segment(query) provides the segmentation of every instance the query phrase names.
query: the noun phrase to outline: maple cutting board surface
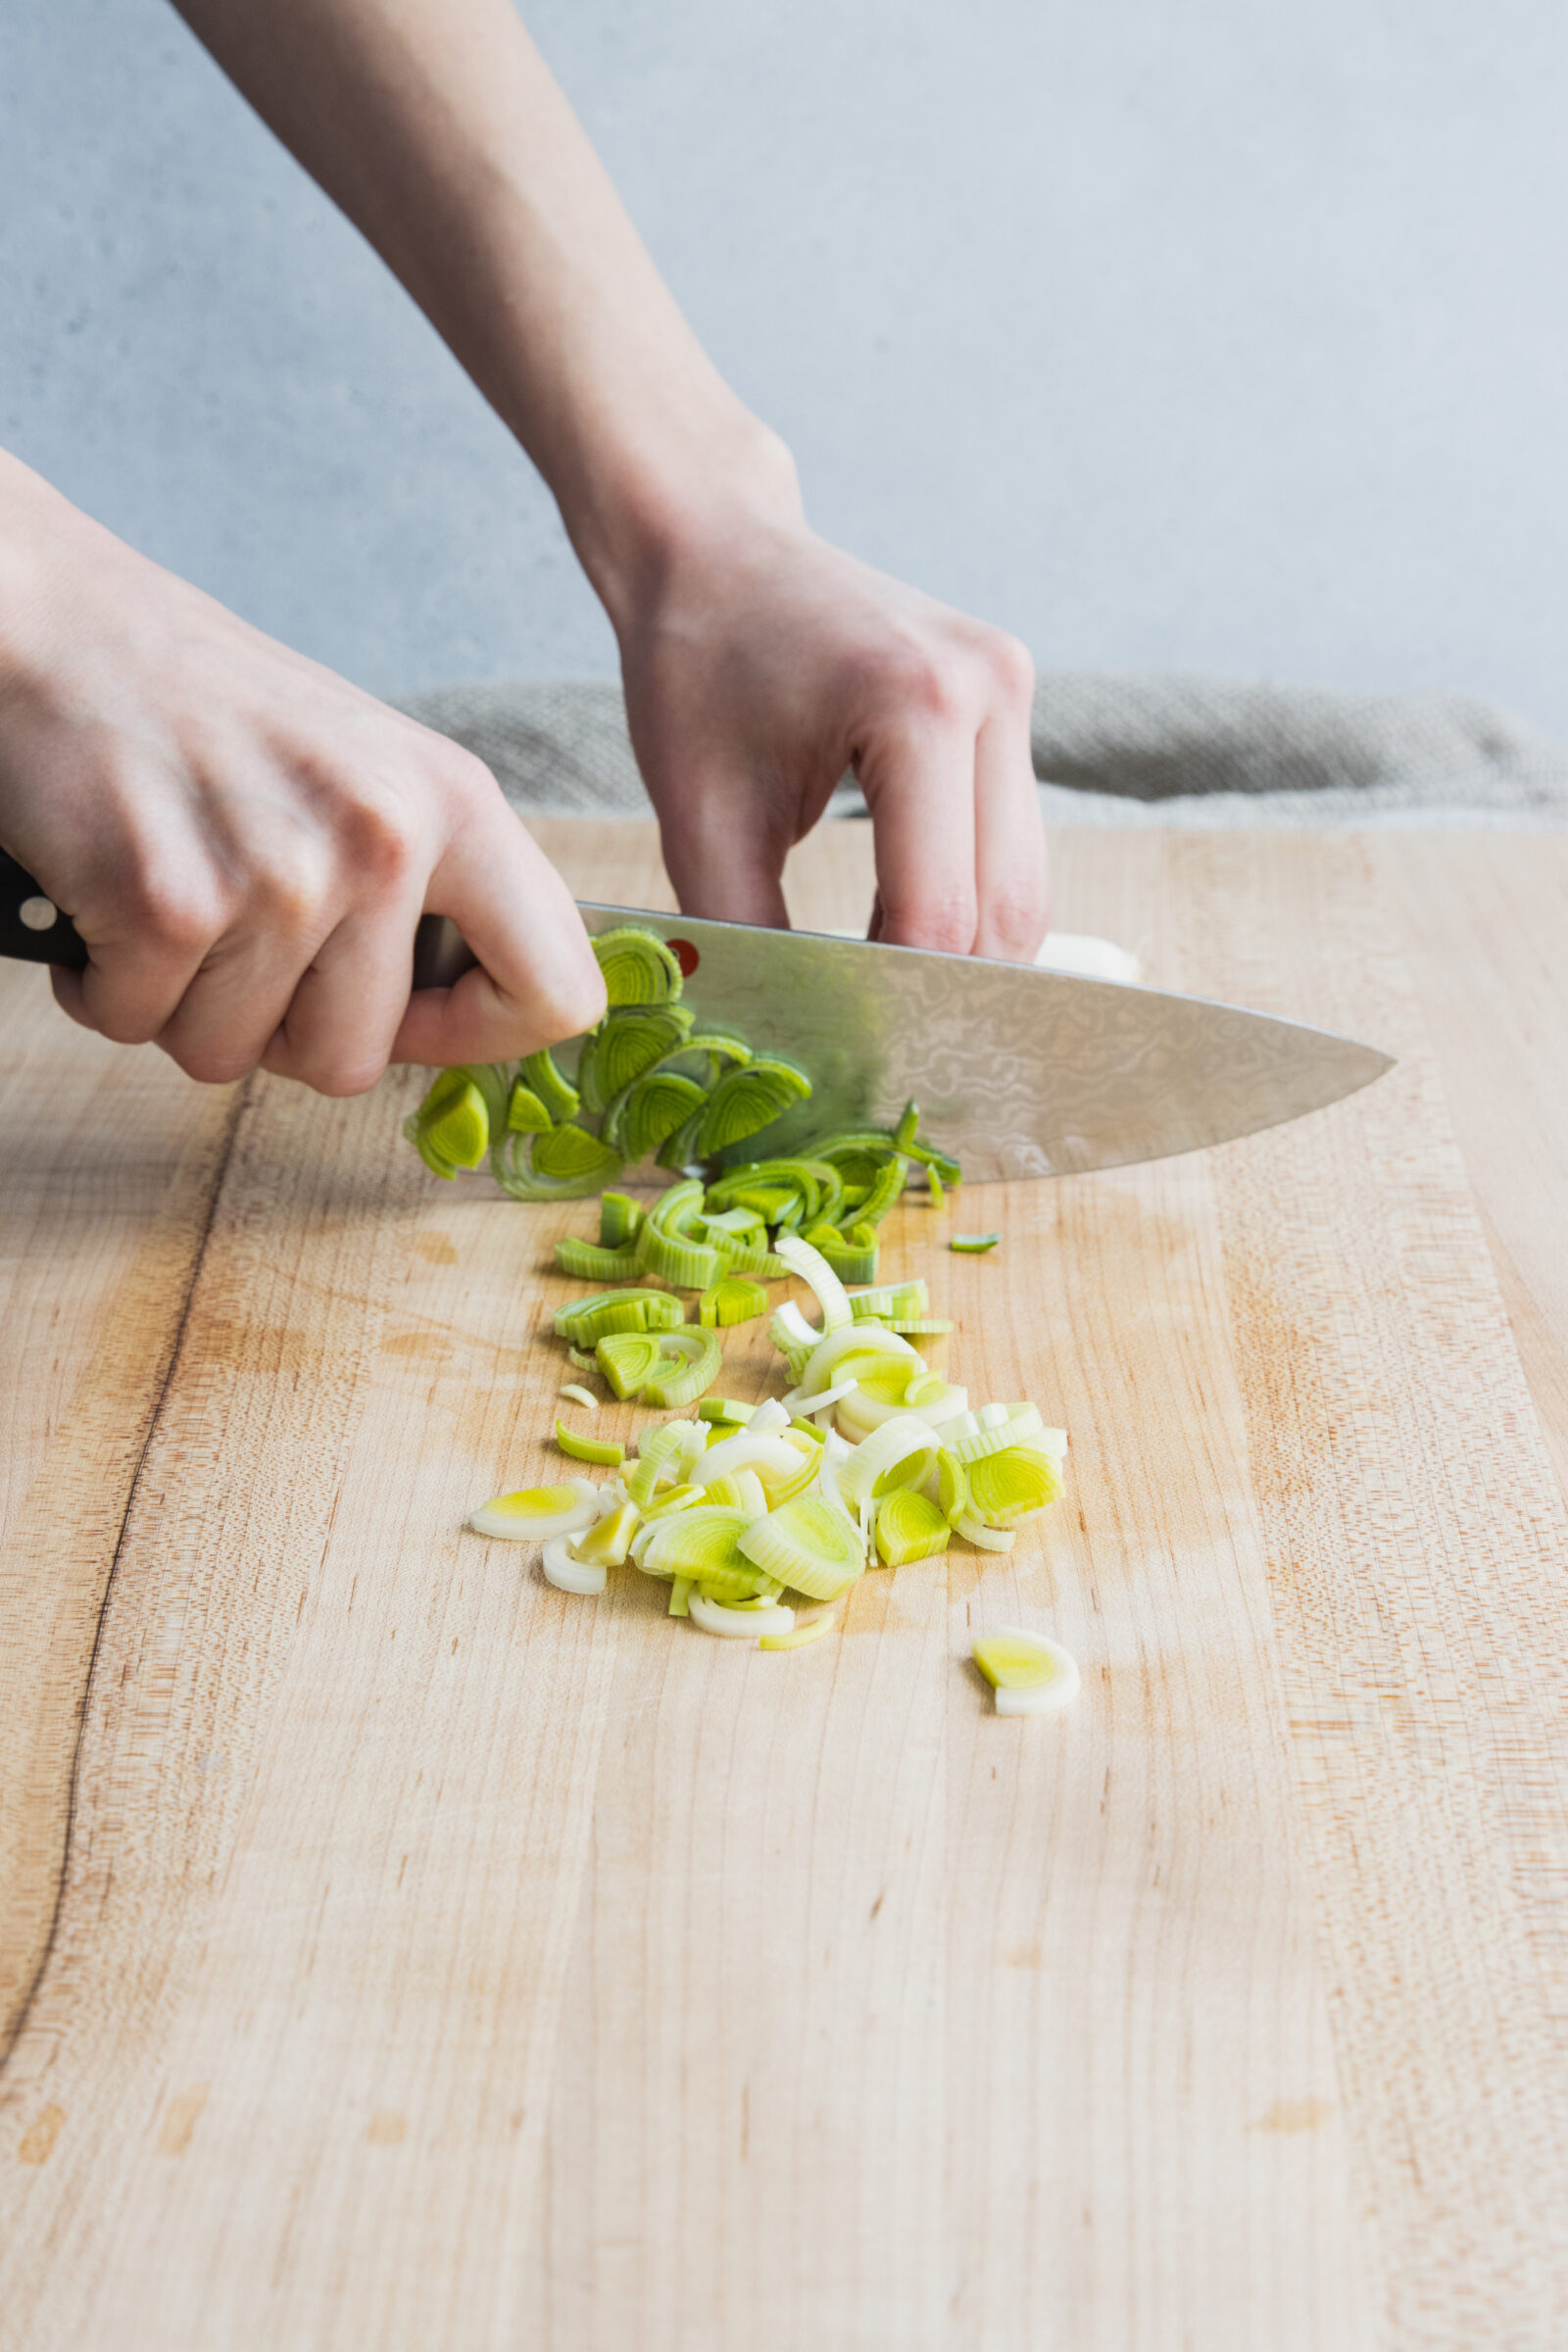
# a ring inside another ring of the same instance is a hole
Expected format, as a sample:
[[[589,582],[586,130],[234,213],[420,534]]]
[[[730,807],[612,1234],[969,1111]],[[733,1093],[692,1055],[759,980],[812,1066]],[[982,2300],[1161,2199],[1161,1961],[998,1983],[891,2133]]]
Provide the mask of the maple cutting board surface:
[[[1030,1396],[1072,1437],[1066,1497],[1004,1558],[953,1552],[856,1589],[841,1635],[793,1654],[748,1653],[662,1616],[663,1590],[626,1570],[599,1602],[552,1592],[528,1552],[462,1532],[477,1499],[550,1475],[557,1386],[555,1237],[594,1227],[591,1205],[531,1210],[430,1178],[398,1137],[417,1076],[334,1103],[267,1078],[214,1091],[69,1026],[35,971],[0,973],[0,2344],[32,2352],[983,2352],[1556,2347],[1568,2340],[1567,1525],[1568,1205],[1568,843],[1547,838],[1094,833],[1056,843],[1057,917],[1132,947],[1154,981],[1349,1031],[1399,1057],[1392,1076],[1323,1114],[1186,1160],[902,1206],[886,1228],[885,1271],[922,1275],[958,1325],[945,1359],[975,1398]],[[1049,1629],[1081,1661],[1081,1702],[1048,1720],[1000,1721],[966,1655],[974,1632],[1012,1621]],[[557,823],[538,831],[581,894],[667,906],[650,827]],[[829,827],[794,862],[798,918],[854,923],[870,902],[868,828]],[[774,1370],[759,1326],[726,1335],[725,1392],[760,1396]],[[949,1253],[954,1227],[1004,1230],[988,1258]],[[628,1436],[648,1416],[611,1405],[596,1425]]]

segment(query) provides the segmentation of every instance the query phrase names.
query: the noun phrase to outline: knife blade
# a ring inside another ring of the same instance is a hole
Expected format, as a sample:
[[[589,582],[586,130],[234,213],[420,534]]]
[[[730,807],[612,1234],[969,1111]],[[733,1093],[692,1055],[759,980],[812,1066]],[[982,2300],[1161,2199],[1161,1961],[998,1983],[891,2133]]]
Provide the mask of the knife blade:
[[[582,902],[579,907],[591,935],[630,921],[654,932],[672,946],[686,974],[685,997],[697,1014],[740,1029],[756,1046],[796,1058],[812,1078],[812,1095],[766,1130],[766,1152],[785,1153],[828,1128],[893,1124],[908,1099],[919,1101],[924,1128],[962,1163],[967,1181],[1062,1175],[1152,1159],[1233,1140],[1331,1104],[1394,1066],[1385,1053],[1334,1034],[1224,1004],[996,960]],[[79,937],[16,861],[0,854],[0,955],[81,967],[87,956]],[[426,915],[416,936],[415,986],[448,985],[476,960],[453,922]]]

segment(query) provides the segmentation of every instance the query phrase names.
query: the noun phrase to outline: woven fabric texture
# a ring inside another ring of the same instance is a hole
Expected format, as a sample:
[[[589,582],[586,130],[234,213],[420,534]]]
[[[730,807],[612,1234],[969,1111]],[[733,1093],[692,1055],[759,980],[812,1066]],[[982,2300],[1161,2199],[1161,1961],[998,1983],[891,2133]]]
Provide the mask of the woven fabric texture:
[[[1446,694],[1341,694],[1178,676],[1054,672],[1039,678],[1031,745],[1048,819],[1066,823],[1454,825],[1529,827],[1568,825],[1568,750],[1484,703]],[[603,679],[454,684],[404,700],[399,707],[484,759],[519,812],[638,815],[648,812],[617,684]],[[858,790],[848,779],[831,804],[835,814],[864,813]]]

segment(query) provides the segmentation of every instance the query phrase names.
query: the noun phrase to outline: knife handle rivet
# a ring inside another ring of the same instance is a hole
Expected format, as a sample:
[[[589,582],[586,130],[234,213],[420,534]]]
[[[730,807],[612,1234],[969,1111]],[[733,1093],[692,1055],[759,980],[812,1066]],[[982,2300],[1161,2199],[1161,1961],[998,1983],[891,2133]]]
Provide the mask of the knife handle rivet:
[[[58,909],[50,900],[41,895],[34,895],[23,901],[18,911],[22,922],[29,930],[40,932],[50,929],[58,919]]]
[[[683,938],[669,938],[665,943],[678,961],[683,978],[689,979],[698,967],[701,957],[694,944]]]

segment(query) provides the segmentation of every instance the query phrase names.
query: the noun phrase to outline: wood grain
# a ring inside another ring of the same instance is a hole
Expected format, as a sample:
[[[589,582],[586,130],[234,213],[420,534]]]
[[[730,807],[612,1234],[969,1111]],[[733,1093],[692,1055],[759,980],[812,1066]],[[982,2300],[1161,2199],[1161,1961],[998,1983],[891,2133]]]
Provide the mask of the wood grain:
[[[1449,921],[1504,1010],[1514,957],[1531,1040],[1561,1038],[1562,999],[1530,931],[1561,906],[1525,844],[1419,846],[1139,833],[1069,836],[1057,848],[1059,919],[1123,939],[1161,980],[1349,1028],[1400,1055],[1391,1079],[1313,1120],[1188,1160],[964,1201],[1007,1237],[987,1260],[933,1250],[954,1218],[910,1205],[889,1230],[888,1262],[928,1272],[973,1390],[1034,1396],[1073,1433],[1070,1490],[1042,1540],[865,1580],[837,1642],[764,1657],[672,1627],[640,1578],[592,1605],[550,1592],[516,1551],[459,1532],[474,1497],[544,1472],[559,1363],[537,1339],[559,1296],[550,1244],[582,1210],[528,1211],[427,1179],[396,1138],[412,1078],[335,1105],[265,1080],[220,1102],[145,1055],[111,1055],[41,1009],[33,975],[0,978],[59,1084],[0,1141],[7,1258],[27,1343],[5,1365],[4,1785],[24,1789],[0,1865],[17,2040],[0,2078],[0,2342],[37,2352],[271,2346],[901,2352],[906,2348],[1557,2346],[1568,2332],[1568,2248],[1550,2198],[1565,2159],[1563,1499],[1537,1407],[1568,1364],[1568,1309],[1547,1238],[1564,1205],[1561,1153],[1507,1148],[1530,1056],[1486,1075],[1490,1023],[1456,1016],[1443,944]],[[1049,1626],[1084,1665],[1084,1702],[1048,1724],[999,1722],[965,1657],[973,1631],[1009,1620]],[[646,827],[540,827],[582,895],[667,905]],[[789,889],[802,919],[849,924],[869,903],[868,832],[848,824],[798,852]],[[725,1387],[761,1394],[766,1343],[733,1333]],[[1488,1232],[1530,1309],[1522,1366]],[[123,1163],[92,1114],[112,1071]]]

